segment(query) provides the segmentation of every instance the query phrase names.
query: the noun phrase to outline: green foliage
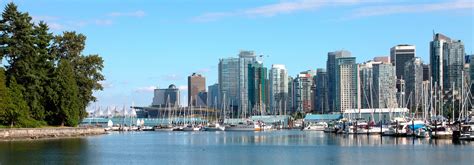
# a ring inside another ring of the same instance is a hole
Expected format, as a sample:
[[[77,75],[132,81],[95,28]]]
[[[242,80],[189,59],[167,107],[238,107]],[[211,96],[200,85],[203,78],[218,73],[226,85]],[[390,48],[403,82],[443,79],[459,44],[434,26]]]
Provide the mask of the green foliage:
[[[101,72],[103,68],[103,59],[98,55],[92,55],[86,56],[80,55],[84,48],[86,37],[81,34],[77,34],[74,32],[64,32],[62,36],[55,36],[53,40],[51,51],[53,55],[57,58],[61,60],[68,60],[74,69],[74,76],[76,80],[79,87],[79,97],[81,101],[80,108],[84,110],[91,101],[96,101],[96,99],[93,95],[93,90],[102,90],[103,88],[99,82],[105,80],[105,79]],[[80,116],[84,117],[88,115],[85,111],[81,111]]]
[[[70,126],[74,126],[80,123],[81,118],[80,114],[81,114],[79,95],[79,90],[75,80],[72,65],[66,60],[61,60],[55,73],[55,78],[51,86],[52,91],[54,96],[52,101],[53,105],[50,112],[51,117],[50,124],[55,125],[59,125],[63,126],[65,125]]]
[[[3,81],[10,83],[3,83],[10,88],[10,92],[15,94],[16,103],[10,107],[9,120],[5,118],[0,118],[0,123],[30,127],[31,126],[40,126],[46,122],[52,125],[65,125],[74,126],[78,124],[82,118],[86,116],[85,108],[92,101],[97,101],[93,94],[93,90],[103,90],[99,81],[103,81],[104,77],[101,72],[103,68],[103,61],[101,57],[97,55],[83,56],[82,51],[84,50],[86,37],[84,35],[73,32],[65,32],[61,35],[54,36],[50,33],[47,25],[43,22],[36,24],[32,23],[32,18],[26,13],[19,12],[15,3],[9,3],[3,12],[0,22],[0,62],[4,57],[7,63],[5,64],[6,70]],[[8,100],[0,94],[0,105],[5,104]],[[0,91],[3,90],[0,83]],[[9,106],[1,106],[5,108]]]
[[[8,97],[8,90],[6,86],[5,73],[4,68],[0,67],[0,121],[4,121],[4,116],[6,111],[6,107],[8,103],[7,101]]]
[[[9,124],[12,128],[15,125],[23,125],[27,123],[29,123],[28,111],[29,109],[27,104],[22,95],[24,88],[18,84],[17,83],[15,79],[16,78],[11,78],[9,84],[9,88],[7,91],[7,97],[6,101],[7,103],[6,108],[3,114],[2,113],[2,117],[4,124]]]

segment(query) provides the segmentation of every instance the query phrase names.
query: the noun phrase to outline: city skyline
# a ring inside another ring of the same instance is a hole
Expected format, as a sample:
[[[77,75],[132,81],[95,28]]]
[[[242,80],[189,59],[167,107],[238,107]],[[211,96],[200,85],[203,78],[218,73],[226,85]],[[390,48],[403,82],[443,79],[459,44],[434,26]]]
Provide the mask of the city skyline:
[[[473,4],[468,1],[397,2],[341,1],[335,4],[319,2],[324,5],[318,6],[310,1],[266,1],[224,4],[220,4],[214,1],[202,2],[210,7],[197,7],[188,12],[178,13],[172,8],[194,6],[197,2],[187,4],[168,1],[161,2],[150,2],[146,5],[130,2],[125,5],[110,1],[94,4],[92,8],[101,9],[84,12],[76,11],[89,6],[93,1],[80,2],[75,5],[59,1],[53,5],[62,10],[48,10],[37,7],[49,1],[13,1],[19,4],[21,10],[29,11],[35,20],[45,20],[56,34],[66,30],[75,30],[88,36],[86,54],[100,53],[105,59],[104,74],[106,78],[104,91],[95,93],[99,100],[98,105],[129,105],[133,102],[137,105],[150,106],[153,96],[153,87],[165,88],[172,83],[182,90],[181,104],[186,104],[187,92],[187,76],[194,72],[200,73],[207,78],[206,85],[217,83],[217,66],[220,58],[236,57],[240,50],[253,50],[258,55],[264,55],[264,67],[271,68],[272,64],[285,64],[290,77],[295,77],[298,73],[311,69],[326,68],[327,53],[343,49],[351,52],[353,57],[357,57],[357,63],[364,62],[378,56],[389,56],[391,47],[401,44],[408,44],[416,46],[416,56],[421,58],[425,63],[429,63],[429,43],[432,39],[433,30],[457,40],[463,40],[466,54],[472,54],[474,37],[472,21],[464,21],[473,17]],[[384,13],[376,8],[391,7],[405,5],[409,9]],[[262,11],[253,15],[244,15],[239,11]],[[297,7],[281,9],[274,6],[293,5]],[[435,9],[437,5],[445,6],[445,9]],[[410,7],[419,7],[419,11],[415,12]],[[348,18],[354,12],[357,18]],[[131,33],[129,29],[140,29]],[[3,7],[8,2],[0,2]],[[451,21],[446,23],[437,19]],[[407,25],[416,23],[416,27]],[[237,33],[235,29],[243,29]],[[162,9],[157,11],[154,7]]]

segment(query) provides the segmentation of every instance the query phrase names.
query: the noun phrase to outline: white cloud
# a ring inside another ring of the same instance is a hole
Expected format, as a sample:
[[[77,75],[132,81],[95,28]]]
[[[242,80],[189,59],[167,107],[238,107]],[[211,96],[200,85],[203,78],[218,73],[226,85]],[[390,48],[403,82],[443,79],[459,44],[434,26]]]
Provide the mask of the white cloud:
[[[449,10],[468,9],[474,9],[474,2],[470,0],[459,0],[455,1],[449,1],[437,3],[423,4],[396,5],[388,5],[368,7],[358,9],[349,17],[354,18],[374,16],[394,14],[405,13],[420,13],[424,12],[445,11]]]
[[[115,17],[120,17],[124,16],[133,17],[143,17],[147,14],[145,12],[141,10],[136,10],[138,11],[128,12],[113,12],[108,14],[108,16]]]
[[[113,21],[109,19],[97,19],[96,21],[95,19],[95,24],[100,25],[112,25],[113,23]]]
[[[193,18],[192,20],[198,22],[205,22],[218,20],[227,17],[235,16],[258,17],[262,16],[269,17],[281,14],[285,14],[294,12],[315,10],[324,6],[352,5],[362,3],[377,2],[381,0],[297,0],[295,1],[285,1],[253,8],[246,9],[227,12],[215,12],[205,13],[199,16]]]
[[[31,15],[33,22],[37,23],[41,21],[55,21],[59,19],[59,17],[52,16],[42,15],[44,16],[33,15],[32,17]]]
[[[282,14],[287,14],[295,12],[316,10],[325,7],[354,6],[354,10],[348,18],[355,18],[402,13],[416,13],[438,11],[443,11],[463,9],[474,9],[474,4],[472,0],[464,0],[446,1],[448,0],[434,2],[430,1],[424,1],[424,3],[420,3],[416,1],[400,1],[378,0],[296,0],[294,1],[282,1],[275,3],[257,7],[225,12],[208,12],[193,18],[192,21],[197,22],[204,22],[215,21],[223,18],[240,16],[241,17],[248,17],[252,18],[257,17],[271,17]]]
[[[54,22],[50,23],[48,23],[48,27],[53,30],[61,30],[65,29],[64,25]]]
[[[156,87],[154,86],[148,86],[146,87],[140,87],[134,90],[134,92],[140,93],[144,93],[153,92]]]

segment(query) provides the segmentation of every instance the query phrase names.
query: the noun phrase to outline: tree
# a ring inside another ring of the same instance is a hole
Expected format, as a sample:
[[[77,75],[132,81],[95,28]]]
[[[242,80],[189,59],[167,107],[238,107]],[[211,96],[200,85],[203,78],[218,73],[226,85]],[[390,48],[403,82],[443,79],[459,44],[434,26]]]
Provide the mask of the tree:
[[[103,59],[98,55],[92,55],[84,56],[81,54],[85,46],[85,42],[86,38],[84,35],[73,32],[64,32],[63,35],[59,35],[54,37],[52,46],[51,51],[54,56],[60,60],[68,60],[74,69],[75,78],[79,87],[79,97],[81,101],[81,116],[84,117],[87,115],[85,109],[89,103],[89,102],[98,100],[93,96],[93,90],[102,90],[103,88],[99,82],[105,80],[105,79],[101,72],[104,66],[103,63]]]
[[[4,121],[3,117],[5,113],[7,104],[8,94],[8,90],[6,86],[5,73],[3,72],[5,72],[3,67],[0,67],[0,121]]]
[[[28,112],[29,108],[26,102],[23,98],[23,87],[16,83],[16,79],[15,78],[11,78],[9,83],[9,87],[7,91],[7,98],[6,100],[7,104],[4,112],[2,115],[2,121],[9,125],[12,127],[16,125],[19,126],[29,126],[34,125],[35,122],[30,120],[28,116]]]
[[[74,78],[73,69],[69,61],[65,60],[61,60],[59,64],[55,74],[57,78],[54,79],[55,83],[53,83],[52,88],[55,92],[55,96],[53,101],[55,105],[52,112],[53,116],[52,123],[49,124],[65,126],[63,125],[72,126],[76,126],[80,121],[82,119],[81,114],[81,108],[80,106],[81,102],[79,96],[79,89]]]
[[[102,86],[99,82],[105,79],[101,72],[104,66],[102,58],[98,55],[82,55],[85,45],[86,36],[72,32],[65,32],[61,35],[53,36],[46,23],[42,22],[35,24],[29,14],[20,12],[14,3],[10,3],[5,7],[0,20],[0,62],[5,58],[5,75],[0,82],[0,105],[8,104],[0,108],[8,109],[0,112],[0,123],[6,124],[19,123],[13,125],[28,126],[38,126],[46,122],[52,125],[66,125],[73,126],[78,124],[81,119],[87,115],[85,109],[90,101],[97,101],[93,94],[93,90],[103,90]],[[25,102],[27,107],[22,107]],[[2,85],[1,81],[7,82]],[[9,97],[14,94],[14,98]]]
[[[42,87],[48,69],[44,66],[48,65],[44,56],[48,53],[48,46],[52,37],[48,37],[47,28],[46,24],[40,22],[39,26],[35,26],[30,16],[26,13],[22,13],[17,10],[17,6],[13,3],[9,3],[2,14],[2,19],[0,22],[0,29],[1,33],[0,42],[0,55],[5,56],[8,64],[6,73],[8,81],[12,77],[16,77],[16,82],[24,88],[23,93],[24,99],[30,108],[32,117],[37,120],[43,120],[45,116],[45,110],[43,104],[42,106],[44,90]]]

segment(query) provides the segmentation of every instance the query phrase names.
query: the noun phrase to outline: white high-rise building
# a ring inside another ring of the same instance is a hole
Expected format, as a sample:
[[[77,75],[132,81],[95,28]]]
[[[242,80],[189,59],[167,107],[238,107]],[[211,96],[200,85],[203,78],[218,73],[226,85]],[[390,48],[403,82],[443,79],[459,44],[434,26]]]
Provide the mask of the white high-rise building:
[[[270,81],[270,112],[273,114],[287,114],[286,107],[286,101],[288,97],[288,73],[286,68],[285,65],[278,64],[274,64],[271,69],[269,77]]]

